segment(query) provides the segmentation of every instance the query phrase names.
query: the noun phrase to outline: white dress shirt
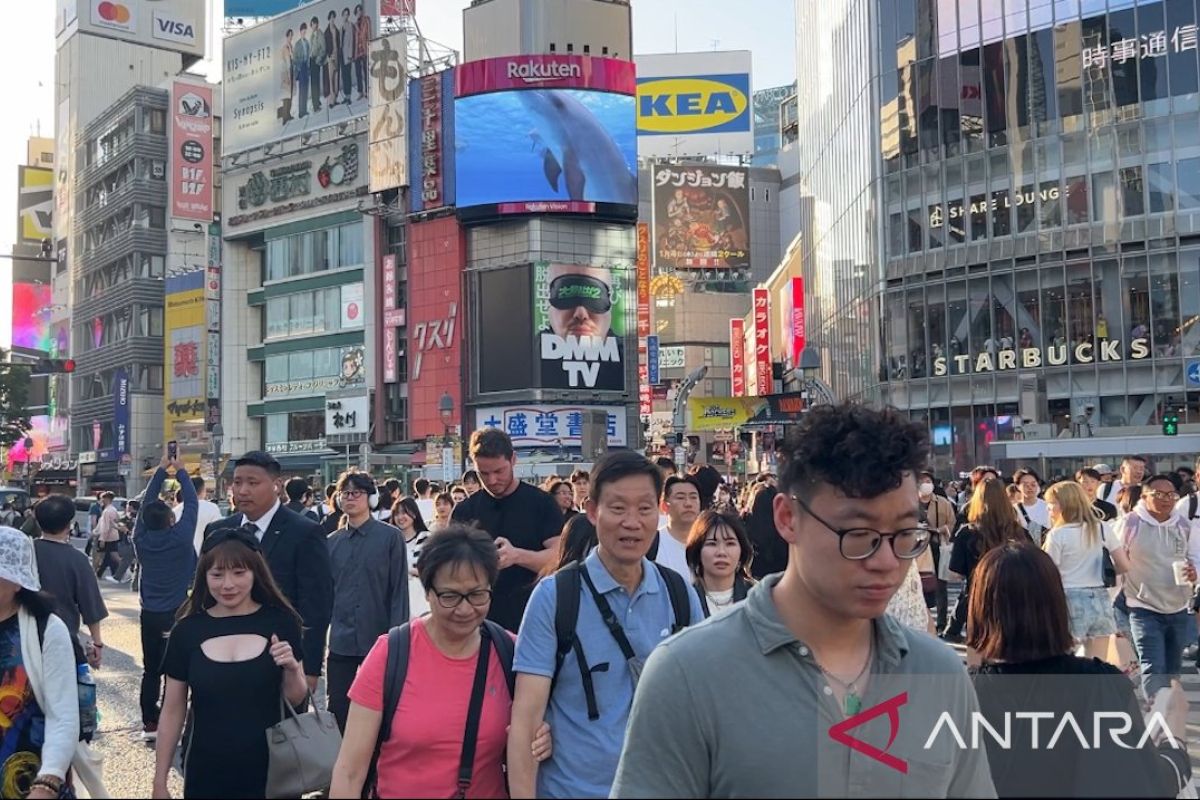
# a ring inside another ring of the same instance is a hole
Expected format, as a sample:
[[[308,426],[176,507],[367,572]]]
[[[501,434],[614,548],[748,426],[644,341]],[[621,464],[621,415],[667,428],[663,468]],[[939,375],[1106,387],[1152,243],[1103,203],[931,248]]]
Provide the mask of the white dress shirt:
[[[277,500],[269,511],[264,514],[257,520],[251,520],[243,513],[243,525],[247,523],[253,524],[259,529],[256,535],[260,543],[261,543],[271,521],[281,506],[281,501]]]
[[[203,543],[204,533],[208,525],[223,518],[219,507],[210,500],[198,500],[197,521],[194,537],[194,546],[198,555]],[[183,505],[181,504],[174,509],[176,523],[182,517]]]

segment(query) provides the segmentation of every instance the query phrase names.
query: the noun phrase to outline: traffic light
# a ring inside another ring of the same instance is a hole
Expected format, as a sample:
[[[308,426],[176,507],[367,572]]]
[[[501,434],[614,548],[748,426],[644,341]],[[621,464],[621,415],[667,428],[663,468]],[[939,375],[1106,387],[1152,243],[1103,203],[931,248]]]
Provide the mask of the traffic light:
[[[1164,436],[1176,436],[1178,433],[1178,428],[1179,418],[1177,413],[1172,411],[1168,411],[1164,413],[1162,421],[1162,431]]]
[[[74,372],[76,362],[72,359],[39,359],[31,366],[31,375],[69,374]]]

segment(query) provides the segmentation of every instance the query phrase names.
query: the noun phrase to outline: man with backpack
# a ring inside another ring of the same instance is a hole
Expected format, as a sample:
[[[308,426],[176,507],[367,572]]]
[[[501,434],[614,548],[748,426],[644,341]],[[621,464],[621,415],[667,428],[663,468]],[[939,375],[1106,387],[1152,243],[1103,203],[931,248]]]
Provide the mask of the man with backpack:
[[[598,545],[582,563],[573,563],[536,585],[522,621],[514,663],[517,677],[508,747],[509,785],[512,798],[607,797],[615,774],[637,679],[648,655],[667,636],[704,618],[697,597],[678,574],[645,558],[656,532],[663,477],[654,463],[631,451],[615,451],[602,458],[592,471],[586,515],[596,525]],[[554,732],[554,755],[538,766],[530,753],[534,734],[544,718]]]

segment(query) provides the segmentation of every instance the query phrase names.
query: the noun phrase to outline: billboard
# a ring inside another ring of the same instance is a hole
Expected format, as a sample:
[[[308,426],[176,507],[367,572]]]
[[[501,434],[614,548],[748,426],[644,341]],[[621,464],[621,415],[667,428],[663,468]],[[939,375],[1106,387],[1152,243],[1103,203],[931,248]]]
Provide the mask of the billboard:
[[[771,394],[773,385],[770,351],[770,328],[769,291],[764,288],[754,288],[753,293],[753,321],[755,377],[754,395],[765,396]]]
[[[409,439],[419,440],[431,435],[441,436],[445,431],[437,403],[447,391],[454,401],[455,415],[462,410],[462,341],[465,322],[461,284],[466,255],[465,237],[457,219],[450,215],[428,220],[410,222],[408,232],[408,287],[407,340],[399,343],[407,354],[408,387]]]
[[[633,269],[540,262],[534,265],[534,328],[537,341],[542,388],[625,391],[625,339],[636,316],[636,275]]]
[[[13,282],[12,287],[12,334],[11,343],[13,347],[49,352],[51,341],[49,324],[52,302],[52,287],[45,283]]]
[[[637,74],[637,126],[639,155],[646,157],[680,157],[748,154],[754,151],[751,54],[748,50],[719,52],[662,54],[636,56]]]
[[[741,318],[730,318],[731,382],[733,397],[741,397],[746,395],[745,333],[745,321]]]
[[[171,215],[176,218],[211,223],[213,216],[213,137],[212,87],[174,81],[171,89],[172,129],[169,166]]]
[[[206,395],[207,366],[206,303],[206,268],[168,275],[165,286],[164,341],[164,436],[166,440],[182,438],[176,431],[176,425],[202,421],[207,410]]]
[[[475,429],[497,428],[509,434],[515,447],[581,447],[586,412],[605,411],[607,416],[607,438],[609,447],[627,447],[627,431],[625,408],[617,406],[523,405],[479,408],[475,410]]]
[[[77,31],[174,51],[197,58],[203,58],[205,54],[208,17],[206,0],[77,0]],[[71,13],[63,14],[60,8],[58,23],[64,27],[70,24]]]
[[[751,266],[750,239],[749,171],[740,167],[704,166],[686,166],[662,164],[655,167],[653,173],[653,215],[655,226],[655,258],[658,269],[747,269]]]
[[[688,430],[692,432],[723,430],[739,427],[749,421],[763,405],[763,401],[756,398],[728,397],[690,397],[688,401]]]
[[[793,366],[797,366],[806,343],[806,330],[804,284],[803,277],[793,277],[788,280],[780,290],[780,329],[784,344],[784,356]]]
[[[454,99],[455,68],[410,80],[408,120],[413,130],[409,138],[409,182],[412,188],[409,197],[410,211],[417,213],[455,204]]]
[[[130,405],[130,382],[128,372],[123,368],[118,368],[115,372],[113,381],[114,427],[115,441],[114,456],[118,457],[130,452],[130,443],[129,439],[131,414]]]
[[[19,196],[18,201],[18,231],[17,242],[26,244],[39,245],[44,238],[51,238],[53,234],[53,196],[54,174],[53,170],[33,167],[19,166],[18,171]]]
[[[369,189],[373,193],[408,185],[407,149],[406,60],[406,37],[402,32],[374,40],[371,44],[370,59],[370,99],[368,149]]]
[[[274,219],[352,200],[367,193],[366,175],[359,162],[364,151],[360,140],[343,141],[318,149],[306,151],[280,162],[270,161],[247,177],[225,178],[222,189],[227,193],[223,204],[226,214],[225,227],[247,230],[269,227]]]
[[[377,33],[377,22],[372,13],[377,3],[345,0],[320,0],[224,39],[223,148],[225,154],[235,153],[366,115],[369,109],[370,43]]]
[[[462,65],[457,69],[455,111],[456,189],[459,208],[486,206],[495,213],[597,213],[601,204],[617,205],[625,215],[637,207],[638,197],[633,64],[614,59],[583,56],[532,55],[492,59]]]

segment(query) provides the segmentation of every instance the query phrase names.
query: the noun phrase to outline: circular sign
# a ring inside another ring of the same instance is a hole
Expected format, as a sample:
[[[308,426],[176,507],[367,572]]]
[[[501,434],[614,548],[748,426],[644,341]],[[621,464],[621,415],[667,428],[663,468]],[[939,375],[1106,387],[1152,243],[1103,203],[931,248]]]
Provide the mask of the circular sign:
[[[197,141],[193,140],[185,140],[181,146],[181,155],[184,160],[190,163],[198,163],[204,160],[205,156],[205,151],[203,145]]]

